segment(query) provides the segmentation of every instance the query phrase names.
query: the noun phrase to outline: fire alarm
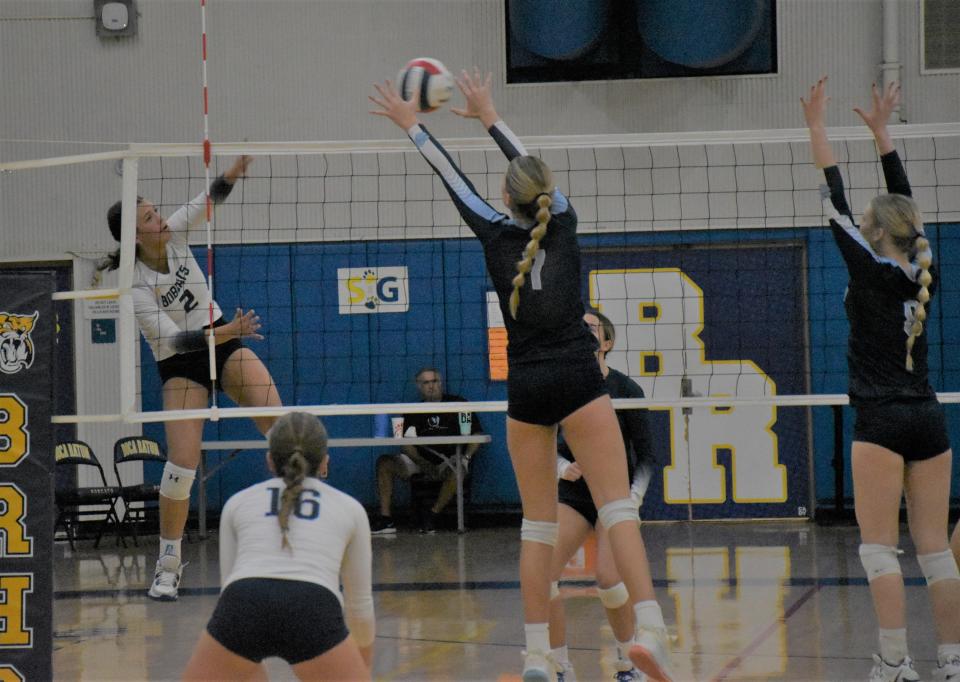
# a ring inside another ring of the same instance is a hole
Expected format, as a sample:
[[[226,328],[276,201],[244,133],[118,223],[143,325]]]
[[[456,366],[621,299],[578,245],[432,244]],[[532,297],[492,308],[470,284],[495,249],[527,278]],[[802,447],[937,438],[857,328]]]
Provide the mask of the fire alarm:
[[[94,0],[94,10],[96,21],[96,31],[98,36],[105,37],[119,37],[136,35],[137,27],[137,15],[135,0]]]

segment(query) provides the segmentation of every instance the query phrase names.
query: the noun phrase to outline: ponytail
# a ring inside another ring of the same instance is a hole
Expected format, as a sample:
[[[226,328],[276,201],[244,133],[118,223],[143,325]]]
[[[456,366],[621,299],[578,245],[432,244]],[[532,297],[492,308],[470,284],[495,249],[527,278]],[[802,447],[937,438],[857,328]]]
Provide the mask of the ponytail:
[[[304,488],[304,478],[316,476],[319,467],[327,457],[327,432],[318,418],[303,412],[291,412],[282,416],[274,423],[269,432],[269,453],[273,470],[284,480],[285,488],[281,495],[281,505],[278,515],[282,536],[282,549],[291,548],[288,540],[289,518]]]
[[[547,228],[550,218],[550,207],[552,203],[551,196],[545,192],[539,194],[536,199],[536,217],[537,225],[532,229],[530,234],[531,238],[524,250],[523,259],[516,264],[518,273],[512,280],[513,288],[509,301],[509,307],[512,318],[517,319],[519,306],[520,290],[526,281],[526,275],[532,268],[535,256],[539,249],[539,244],[546,234]]]
[[[920,269],[917,281],[921,287],[916,298],[918,304],[913,322],[906,341],[906,369],[913,373],[914,365],[912,352],[915,341],[922,333],[927,315],[925,305],[930,299],[929,287],[932,282],[932,277],[929,271],[932,261],[929,242],[923,234],[919,233],[915,242],[916,254],[916,262]]]
[[[289,524],[289,517],[303,489],[303,483],[307,470],[307,462],[300,448],[296,448],[287,460],[283,468],[282,476],[286,486],[281,496],[281,506],[278,516],[282,537],[282,548],[286,549],[291,547],[288,540]]]

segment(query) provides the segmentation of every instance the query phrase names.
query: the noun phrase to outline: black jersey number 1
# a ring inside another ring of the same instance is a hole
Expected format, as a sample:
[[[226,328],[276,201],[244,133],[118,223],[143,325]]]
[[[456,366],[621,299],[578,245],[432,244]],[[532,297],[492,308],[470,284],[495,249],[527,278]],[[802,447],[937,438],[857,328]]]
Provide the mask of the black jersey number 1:
[[[531,271],[531,285],[533,290],[542,290],[542,284],[541,275],[547,255],[545,249],[541,248],[537,252],[534,257],[534,262]]]

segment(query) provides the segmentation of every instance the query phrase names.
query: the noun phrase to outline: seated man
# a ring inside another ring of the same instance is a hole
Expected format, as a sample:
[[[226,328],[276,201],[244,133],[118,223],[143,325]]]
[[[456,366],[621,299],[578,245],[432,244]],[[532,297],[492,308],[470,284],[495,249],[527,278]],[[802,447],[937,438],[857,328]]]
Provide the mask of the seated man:
[[[402,446],[402,453],[385,455],[378,458],[376,466],[380,511],[380,516],[371,522],[371,532],[375,535],[396,534],[396,527],[391,515],[391,506],[394,477],[409,480],[414,474],[421,474],[429,480],[444,482],[438,496],[430,511],[422,520],[421,532],[434,533],[437,516],[456,494],[456,477],[453,468],[445,463],[444,457],[450,458],[450,465],[456,452],[456,444],[428,446]],[[460,436],[459,416],[457,412],[420,413],[404,415],[404,434],[414,427],[416,436]],[[415,382],[423,402],[464,402],[466,398],[456,395],[443,393],[441,375],[435,368],[427,367],[416,373]],[[472,443],[463,447],[463,472],[465,477],[470,459],[479,447],[480,443]],[[477,416],[471,413],[471,434],[483,432]]]

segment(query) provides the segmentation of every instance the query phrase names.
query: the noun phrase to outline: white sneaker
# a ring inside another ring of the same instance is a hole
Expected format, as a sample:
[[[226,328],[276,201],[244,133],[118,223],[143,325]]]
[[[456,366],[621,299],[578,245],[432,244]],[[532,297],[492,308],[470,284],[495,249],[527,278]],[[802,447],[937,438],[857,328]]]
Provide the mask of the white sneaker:
[[[565,663],[561,663],[556,666],[557,671],[556,674],[556,678],[557,682],[577,682],[577,679],[573,665],[568,661]]]
[[[652,629],[638,626],[629,653],[629,657],[635,668],[646,675],[651,682],[672,682],[673,678],[670,666],[668,636],[666,629]]]
[[[157,561],[154,580],[148,592],[148,596],[153,599],[163,601],[175,601],[178,597],[178,589],[184,565],[176,555],[164,555]]]
[[[642,672],[634,667],[628,662],[625,667],[616,671],[614,677],[614,682],[647,682],[647,676]]]
[[[933,670],[932,675],[933,682],[960,682],[960,655],[955,654],[950,656]]]
[[[920,680],[920,677],[913,667],[913,663],[911,658],[907,656],[897,664],[890,664],[885,661],[875,653],[872,657],[874,662],[874,666],[871,670],[869,682],[914,682]]]
[[[522,675],[522,682],[553,682],[556,678],[556,668],[549,656],[542,651],[539,650],[523,651],[525,659]]]

